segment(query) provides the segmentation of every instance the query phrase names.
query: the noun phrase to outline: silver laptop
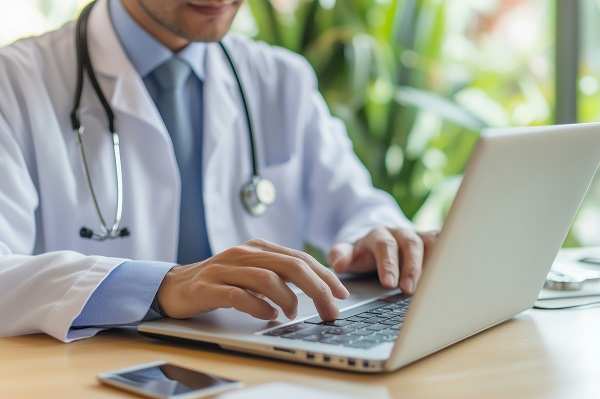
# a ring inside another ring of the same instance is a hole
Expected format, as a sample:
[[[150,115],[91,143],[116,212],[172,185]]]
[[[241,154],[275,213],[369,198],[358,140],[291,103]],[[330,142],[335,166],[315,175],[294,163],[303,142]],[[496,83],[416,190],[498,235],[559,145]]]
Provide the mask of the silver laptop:
[[[344,279],[351,294],[349,299],[338,302],[341,312],[340,319],[325,324],[318,318],[312,301],[299,291],[299,317],[291,322],[284,317],[268,323],[231,309],[223,309],[188,320],[162,319],[141,324],[138,331],[154,337],[182,339],[216,344],[225,349],[356,372],[378,372],[395,370],[508,319],[533,305],[600,162],[600,123],[486,130],[482,135],[472,154],[461,184],[438,241],[427,261],[416,293],[410,298],[397,290],[385,291],[376,280]]]

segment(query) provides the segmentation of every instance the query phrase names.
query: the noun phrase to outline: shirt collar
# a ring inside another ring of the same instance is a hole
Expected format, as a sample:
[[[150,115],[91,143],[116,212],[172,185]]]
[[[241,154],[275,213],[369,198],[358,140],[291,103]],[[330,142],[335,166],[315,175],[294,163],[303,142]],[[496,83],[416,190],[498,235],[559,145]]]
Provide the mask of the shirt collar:
[[[155,39],[135,21],[123,6],[121,0],[110,0],[109,5],[109,11],[114,28],[125,51],[134,67],[142,78],[146,78],[152,71],[172,57],[174,53]],[[206,43],[197,42],[193,42],[177,53],[179,57],[188,63],[198,78],[204,81],[205,73]]]

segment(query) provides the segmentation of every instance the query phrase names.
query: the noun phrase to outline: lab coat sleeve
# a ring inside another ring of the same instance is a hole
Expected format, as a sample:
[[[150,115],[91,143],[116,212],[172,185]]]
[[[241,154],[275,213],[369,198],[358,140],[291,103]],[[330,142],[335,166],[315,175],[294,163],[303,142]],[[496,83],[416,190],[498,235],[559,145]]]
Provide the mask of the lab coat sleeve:
[[[306,116],[307,123],[303,143],[305,150],[306,190],[309,194],[308,217],[308,237],[315,238],[318,246],[327,251],[333,245],[340,242],[354,243],[374,228],[381,226],[389,227],[412,226],[411,222],[406,218],[391,195],[373,187],[370,175],[353,151],[353,147],[343,122],[332,116],[322,96],[318,91],[314,72],[307,66],[304,80],[308,82],[307,87],[306,100],[303,105],[306,109],[300,113]]]
[[[72,341],[66,336],[73,321],[81,311],[91,294],[108,274],[126,259],[120,259],[91,256],[86,256],[70,251],[57,251],[34,256],[11,254],[7,253],[5,245],[0,244],[0,251],[5,253],[0,257],[0,314],[3,320],[0,324],[0,336],[9,336],[39,333],[45,333],[65,342]],[[82,339],[93,334],[78,336]]]
[[[81,311],[92,292],[113,269],[127,259],[122,259],[96,256],[87,256],[71,251],[57,251],[34,255],[36,228],[35,214],[39,201],[33,179],[29,174],[26,159],[19,147],[19,137],[14,136],[6,120],[0,111],[0,315],[0,336],[11,336],[44,332],[62,341],[68,341],[67,334],[72,322]]]

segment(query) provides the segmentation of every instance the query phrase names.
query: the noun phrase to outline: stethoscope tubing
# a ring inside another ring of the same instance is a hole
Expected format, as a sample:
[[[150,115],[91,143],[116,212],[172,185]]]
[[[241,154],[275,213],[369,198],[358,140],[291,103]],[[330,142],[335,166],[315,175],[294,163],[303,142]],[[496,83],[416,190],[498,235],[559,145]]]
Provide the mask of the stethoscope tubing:
[[[85,227],[80,230],[80,236],[100,241],[128,235],[128,229],[120,229],[123,209],[123,178],[119,136],[115,124],[115,115],[98,82],[92,67],[87,42],[87,26],[94,1],[83,9],[76,25],[76,49],[78,66],[76,90],[73,109],[70,115],[73,129],[75,134],[85,181],[101,224],[102,233],[97,233]],[[99,205],[91,179],[83,144],[83,136],[85,129],[80,121],[78,113],[82,95],[84,71],[86,71],[99,100],[104,108],[108,122],[108,129],[111,134],[116,178],[117,205],[115,211],[114,220],[111,226],[107,224]]]
[[[252,120],[247,98],[243,84],[234,62],[229,52],[223,43],[219,41],[219,44],[229,63],[232,70],[238,86],[244,107],[248,131],[249,131],[249,142],[251,149],[252,172],[253,177],[260,177],[256,156],[256,147],[254,137],[255,137],[254,133]]]

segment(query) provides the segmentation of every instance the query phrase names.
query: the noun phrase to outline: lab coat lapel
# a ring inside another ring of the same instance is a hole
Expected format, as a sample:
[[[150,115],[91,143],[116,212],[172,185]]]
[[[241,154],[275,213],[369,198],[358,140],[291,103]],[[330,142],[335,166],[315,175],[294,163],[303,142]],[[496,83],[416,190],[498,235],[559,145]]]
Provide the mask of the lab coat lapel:
[[[217,144],[224,139],[233,140],[235,132],[234,128],[239,115],[239,108],[237,102],[233,99],[239,97],[232,70],[217,42],[207,46],[206,75],[204,86],[204,166],[206,170],[216,152]]]
[[[107,0],[98,0],[90,17],[88,40],[89,44],[91,61],[97,76],[103,89],[115,111],[123,113],[146,125],[151,131],[156,132],[168,139],[168,133],[160,115],[141,78],[129,60],[121,45],[116,33],[113,28],[108,11]],[[112,88],[112,96],[110,90],[105,90]]]
[[[126,55],[114,30],[110,19],[106,0],[98,0],[90,16],[88,37],[91,60],[99,82],[112,107],[116,117],[116,126],[121,138],[124,181],[124,198],[123,223],[131,228],[133,234],[144,234],[146,245],[154,245],[159,242],[160,250],[148,248],[139,252],[157,253],[156,260],[176,260],[178,238],[180,191],[180,176],[171,140],[163,121],[142,80]],[[91,89],[87,86],[87,98],[91,101],[97,101]]]
[[[245,142],[247,137],[239,117],[242,107],[239,91],[234,79],[232,70],[221,48],[216,42],[207,46],[206,77],[204,84],[204,145],[203,154],[204,176],[204,199],[206,224],[212,251],[216,253],[224,250],[239,243],[236,227],[235,206],[239,206],[239,191],[241,174],[236,165],[241,162],[248,165],[250,161],[246,159],[240,160],[240,142]]]

